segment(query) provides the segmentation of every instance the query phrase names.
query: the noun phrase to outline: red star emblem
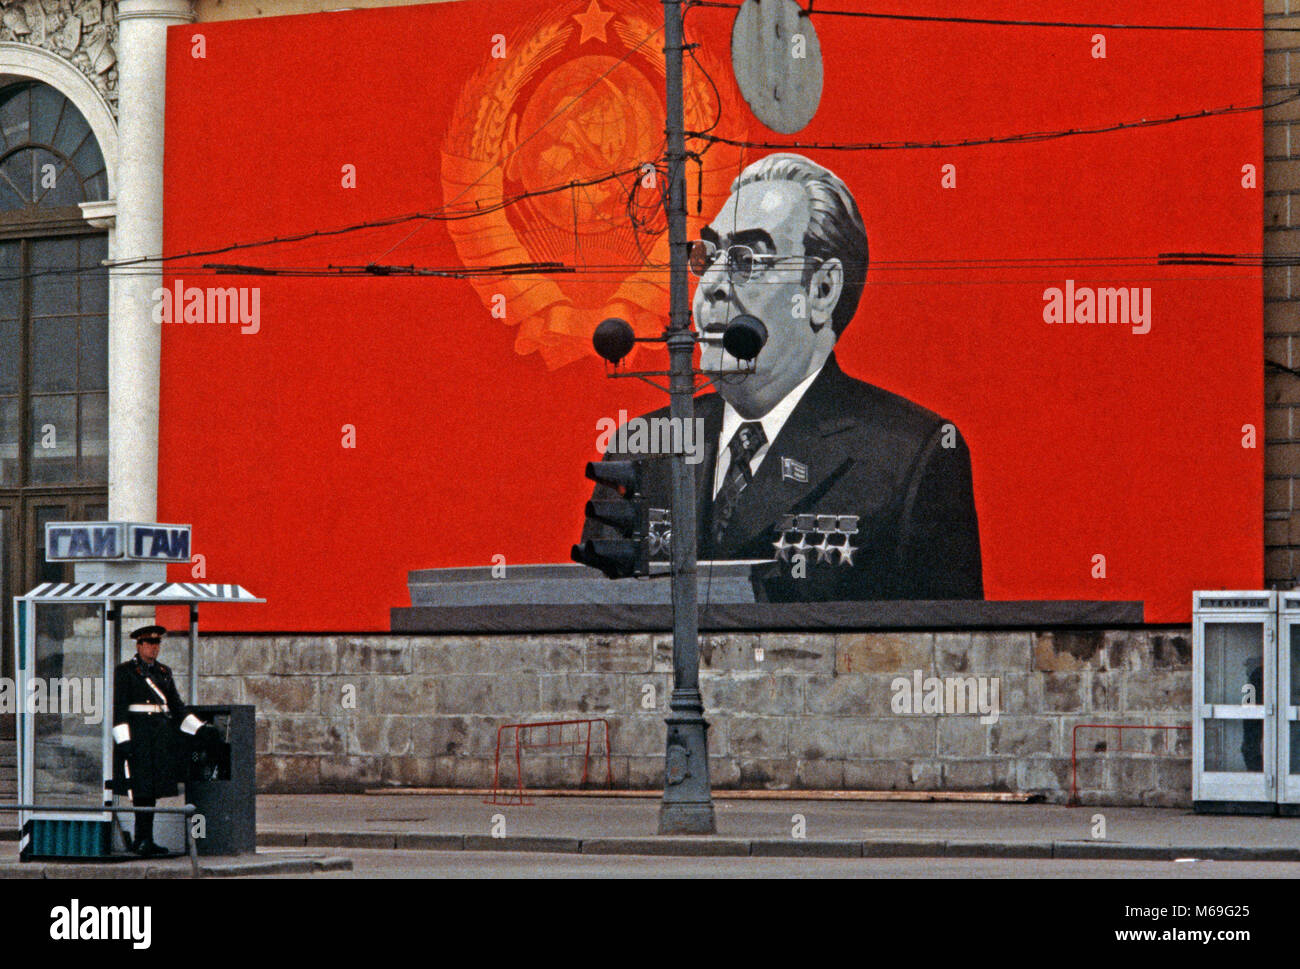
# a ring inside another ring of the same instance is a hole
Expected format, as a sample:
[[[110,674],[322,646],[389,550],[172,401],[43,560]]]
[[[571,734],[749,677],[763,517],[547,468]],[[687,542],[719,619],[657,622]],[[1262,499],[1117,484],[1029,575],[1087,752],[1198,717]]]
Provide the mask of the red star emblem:
[[[606,12],[599,7],[597,0],[592,0],[584,13],[572,15],[573,19],[579,23],[582,28],[579,43],[584,43],[589,39],[595,39],[605,43],[607,22],[614,16],[613,12]]]

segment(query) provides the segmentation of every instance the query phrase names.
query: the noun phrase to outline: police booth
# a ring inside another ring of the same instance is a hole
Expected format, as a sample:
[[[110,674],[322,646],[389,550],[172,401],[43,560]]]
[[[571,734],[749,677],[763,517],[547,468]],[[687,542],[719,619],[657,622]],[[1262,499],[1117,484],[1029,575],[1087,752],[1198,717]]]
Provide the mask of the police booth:
[[[1300,592],[1279,592],[1279,622],[1276,706],[1276,736],[1278,773],[1277,784],[1277,801],[1280,814],[1292,816],[1300,816]]]
[[[108,787],[113,774],[113,679],[116,666],[130,657],[134,648],[125,633],[149,620],[124,614],[132,607],[188,606],[189,617],[186,674],[176,678],[182,699],[199,718],[216,726],[220,741],[190,753],[181,778],[186,799],[203,815],[199,854],[235,854],[254,850],[254,731],[252,707],[233,705],[202,706],[198,702],[196,678],[199,606],[204,603],[264,603],[239,585],[166,581],[167,563],[190,563],[190,526],[124,522],[47,523],[46,560],[75,563],[73,583],[44,583],[13,600],[19,804],[37,808],[20,812],[20,858],[97,858],[128,853],[134,815],[61,811],[60,807],[131,806],[127,796],[115,797]],[[177,854],[186,846],[186,818],[176,814],[159,814],[155,826],[154,841]],[[179,666],[177,654],[164,648],[160,661]]]
[[[1198,592],[1194,594],[1193,678],[1193,805],[1199,813],[1300,814],[1300,592],[1255,591]]]

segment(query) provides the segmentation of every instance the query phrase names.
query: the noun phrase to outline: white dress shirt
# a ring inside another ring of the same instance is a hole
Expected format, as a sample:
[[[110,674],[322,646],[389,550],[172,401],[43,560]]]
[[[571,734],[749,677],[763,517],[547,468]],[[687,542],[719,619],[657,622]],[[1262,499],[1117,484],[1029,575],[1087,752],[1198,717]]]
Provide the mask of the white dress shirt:
[[[756,474],[773,442],[810,385],[822,371],[818,369],[793,388],[782,400],[758,420],[762,424],[766,441],[751,461],[751,473]],[[715,498],[724,484],[731,462],[731,454],[728,445],[745,420],[728,401],[724,407],[712,493]]]

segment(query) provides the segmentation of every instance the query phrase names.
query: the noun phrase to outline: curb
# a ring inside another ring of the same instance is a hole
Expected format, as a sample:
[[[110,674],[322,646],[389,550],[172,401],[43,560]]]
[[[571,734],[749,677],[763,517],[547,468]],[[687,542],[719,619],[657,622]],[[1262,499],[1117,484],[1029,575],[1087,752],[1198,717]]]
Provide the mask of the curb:
[[[200,869],[203,877],[238,877],[252,875],[287,874],[308,874],[326,871],[350,871],[353,867],[351,860],[343,857],[326,857],[310,859],[283,859],[272,862],[236,861],[210,868],[201,864]]]
[[[462,835],[422,833],[328,832],[259,832],[259,847],[334,848],[358,848],[384,850],[496,851],[576,854],[705,857],[930,858],[993,858],[1000,859],[1173,861],[1184,858],[1214,861],[1300,862],[1300,847],[1194,846],[1147,845],[1097,841],[986,842],[966,840],[884,840],[742,839],[712,836],[688,837],[566,838],[562,837]]]
[[[581,853],[591,855],[617,855],[678,856],[745,857],[750,855],[752,843],[739,839],[715,838],[704,840],[685,838],[663,837],[659,838],[611,838],[589,839],[581,842]]]
[[[148,879],[193,879],[188,863],[163,867],[156,865],[145,866],[125,861],[112,863],[85,862],[81,863],[37,862],[0,865],[0,879]],[[242,859],[234,858],[227,861],[200,862],[200,878],[227,878],[257,875],[310,874],[327,871],[351,871],[353,866],[352,861],[346,857],[331,856],[310,858]]]

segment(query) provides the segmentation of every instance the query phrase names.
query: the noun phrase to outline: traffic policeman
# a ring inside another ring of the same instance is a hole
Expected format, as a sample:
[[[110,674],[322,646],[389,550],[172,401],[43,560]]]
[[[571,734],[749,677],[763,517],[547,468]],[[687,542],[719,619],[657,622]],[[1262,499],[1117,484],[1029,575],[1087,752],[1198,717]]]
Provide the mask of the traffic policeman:
[[[166,629],[158,624],[135,629],[130,635],[137,645],[136,655],[116,668],[114,683],[114,726],[112,731],[115,747],[113,793],[129,794],[135,807],[154,807],[159,798],[178,796],[178,782],[184,778],[189,744],[184,735],[204,740],[217,730],[188,711],[176,688],[171,668],[157,660]],[[132,851],[146,858],[168,853],[153,841],[153,813],[136,814]]]

